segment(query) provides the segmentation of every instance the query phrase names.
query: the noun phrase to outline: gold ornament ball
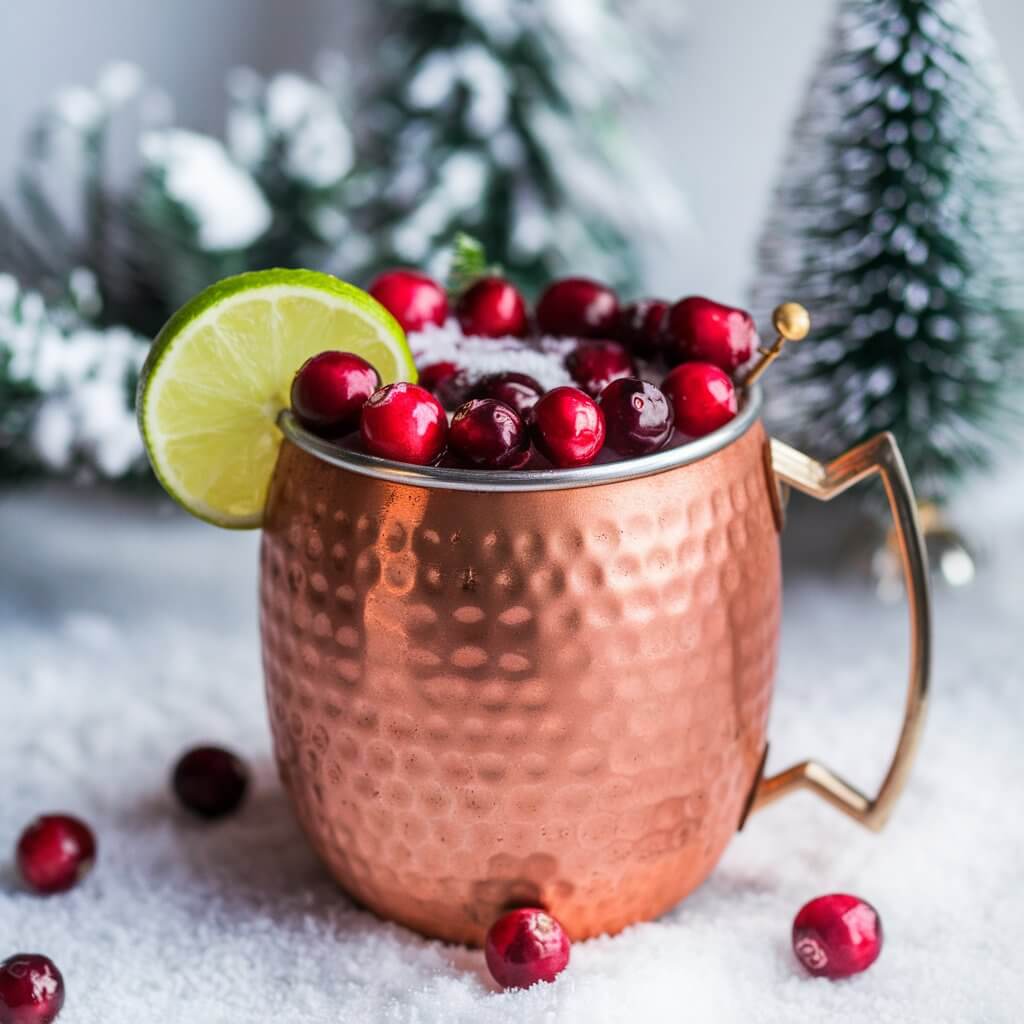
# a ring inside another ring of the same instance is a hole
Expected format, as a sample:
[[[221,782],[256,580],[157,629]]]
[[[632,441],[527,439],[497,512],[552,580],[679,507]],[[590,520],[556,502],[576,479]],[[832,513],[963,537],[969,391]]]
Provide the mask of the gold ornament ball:
[[[787,302],[775,308],[772,318],[774,326],[780,335],[789,341],[799,341],[805,339],[810,330],[810,316],[805,307],[795,302]]]

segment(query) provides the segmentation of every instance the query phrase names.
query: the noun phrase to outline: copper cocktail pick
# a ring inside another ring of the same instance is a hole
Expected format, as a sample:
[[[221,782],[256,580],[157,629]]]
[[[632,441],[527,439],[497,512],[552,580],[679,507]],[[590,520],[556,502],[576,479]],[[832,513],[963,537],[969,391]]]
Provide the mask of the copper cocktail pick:
[[[743,379],[743,387],[748,387],[758,380],[776,358],[781,354],[783,347],[787,341],[801,341],[808,335],[810,328],[810,316],[805,307],[795,302],[786,302],[776,307],[772,315],[772,321],[778,336],[771,347],[759,347],[760,358]]]

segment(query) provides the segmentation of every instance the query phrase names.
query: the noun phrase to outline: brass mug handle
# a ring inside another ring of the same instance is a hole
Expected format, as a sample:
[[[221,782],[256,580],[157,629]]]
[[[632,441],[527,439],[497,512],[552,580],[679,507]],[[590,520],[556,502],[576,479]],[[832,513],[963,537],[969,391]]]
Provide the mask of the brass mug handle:
[[[808,789],[870,829],[882,829],[906,783],[923,726],[930,672],[931,624],[927,559],[912,489],[901,454],[891,433],[883,433],[857,446],[826,465],[775,439],[770,446],[772,468],[777,479],[819,500],[828,501],[859,482],[876,474],[882,478],[895,528],[905,580],[911,626],[909,679],[902,730],[886,776],[874,798],[868,797],[823,764],[808,759],[777,774],[760,779],[750,805],[751,813],[797,790]]]

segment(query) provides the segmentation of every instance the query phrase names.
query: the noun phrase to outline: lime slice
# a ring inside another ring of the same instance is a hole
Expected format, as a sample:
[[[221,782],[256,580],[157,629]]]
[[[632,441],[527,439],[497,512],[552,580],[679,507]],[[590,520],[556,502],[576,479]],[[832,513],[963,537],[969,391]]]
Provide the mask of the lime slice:
[[[266,495],[282,437],[276,422],[279,411],[288,407],[292,377],[306,359],[329,348],[360,354],[378,370],[383,384],[416,378],[416,370],[401,327],[379,303],[362,290],[326,274],[303,270],[272,269],[230,277],[203,291],[175,314],[156,337],[139,382],[137,415],[151,464],[167,492],[195,516],[226,528],[255,528],[261,524]]]

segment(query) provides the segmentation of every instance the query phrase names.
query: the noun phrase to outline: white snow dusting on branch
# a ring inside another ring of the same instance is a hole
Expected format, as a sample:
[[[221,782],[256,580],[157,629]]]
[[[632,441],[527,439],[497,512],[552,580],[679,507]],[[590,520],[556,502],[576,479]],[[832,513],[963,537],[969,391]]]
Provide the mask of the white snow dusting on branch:
[[[234,162],[222,144],[210,137],[184,130],[173,129],[147,133],[140,139],[140,151],[147,172],[159,178],[169,198],[180,206],[195,228],[200,247],[210,253],[243,249],[255,243],[271,224],[272,212],[262,192],[246,169]]]
[[[9,444],[7,416],[20,415],[28,421],[17,433],[22,458],[58,473],[84,466],[107,478],[120,478],[143,462],[143,448],[131,406],[130,385],[139,373],[149,342],[124,327],[98,328],[81,324],[71,311],[49,309],[37,293],[22,291],[13,277],[0,274],[0,361],[6,388],[17,389],[18,395],[0,410],[0,445]]]
[[[251,70],[242,68],[231,73],[228,84],[233,102],[228,114],[227,132],[228,146],[233,157],[254,174],[259,172],[261,164],[277,146],[283,150],[283,169],[289,176],[310,187],[325,189],[337,185],[351,169],[354,158],[353,140],[337,97],[324,84],[293,72],[281,72],[265,80]]]

